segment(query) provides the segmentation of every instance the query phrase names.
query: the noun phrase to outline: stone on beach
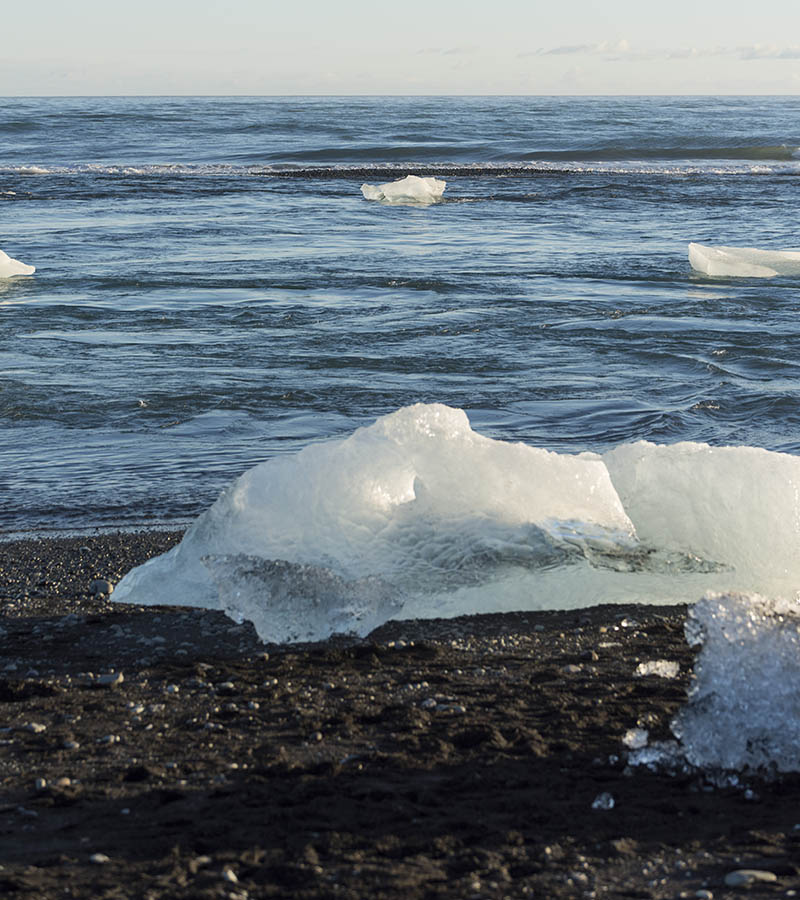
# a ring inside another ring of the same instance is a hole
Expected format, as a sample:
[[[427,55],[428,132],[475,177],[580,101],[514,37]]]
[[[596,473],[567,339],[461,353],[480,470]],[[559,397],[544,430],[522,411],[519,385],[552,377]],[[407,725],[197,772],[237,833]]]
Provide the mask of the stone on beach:
[[[724,881],[725,885],[731,887],[744,886],[759,883],[772,883],[777,881],[777,876],[772,872],[764,870],[748,869],[741,869],[730,872],[725,876]]]

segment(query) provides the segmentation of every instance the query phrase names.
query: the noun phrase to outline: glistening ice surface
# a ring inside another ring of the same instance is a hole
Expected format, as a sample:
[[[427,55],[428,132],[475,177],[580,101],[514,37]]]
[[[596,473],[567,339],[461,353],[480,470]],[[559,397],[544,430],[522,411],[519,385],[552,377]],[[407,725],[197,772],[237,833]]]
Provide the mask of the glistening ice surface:
[[[673,723],[673,729],[682,742],[683,750],[689,762],[702,768],[785,772],[800,770],[800,611],[796,602],[753,595],[709,595],[692,608],[686,627],[688,641],[702,646],[696,665],[689,701]]]
[[[253,467],[224,490],[214,505],[195,521],[178,547],[126,575],[113,595],[116,600],[224,608],[233,617],[251,619],[262,638],[275,641],[323,638],[338,630],[364,634],[388,618],[449,616],[480,612],[573,607],[605,602],[691,602],[709,589],[753,591],[790,597],[800,585],[800,458],[754,448],[715,448],[692,442],[663,447],[646,442],[622,445],[606,453],[561,454],[528,445],[490,439],[472,431],[464,411],[437,404],[416,404],[386,416],[342,439],[319,443]]]

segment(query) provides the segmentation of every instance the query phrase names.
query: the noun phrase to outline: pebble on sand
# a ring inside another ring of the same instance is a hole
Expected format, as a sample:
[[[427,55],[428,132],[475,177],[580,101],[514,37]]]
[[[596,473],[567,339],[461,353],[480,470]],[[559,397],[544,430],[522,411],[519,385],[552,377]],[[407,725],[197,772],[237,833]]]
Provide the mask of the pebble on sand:
[[[94,579],[90,585],[90,592],[94,597],[103,596],[108,596],[113,592],[114,588],[113,584],[108,579]]]
[[[757,883],[772,883],[777,881],[777,876],[772,872],[766,870],[748,869],[739,869],[728,873],[724,879],[725,885],[731,887],[750,885]]]

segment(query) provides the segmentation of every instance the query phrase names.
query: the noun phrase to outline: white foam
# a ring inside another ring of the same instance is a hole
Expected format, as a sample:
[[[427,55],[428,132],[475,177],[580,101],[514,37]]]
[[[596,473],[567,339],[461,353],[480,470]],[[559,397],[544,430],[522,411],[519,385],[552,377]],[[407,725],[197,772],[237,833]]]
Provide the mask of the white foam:
[[[605,602],[690,602],[710,590],[756,591],[794,596],[800,584],[800,458],[753,448],[717,448],[685,443],[667,447],[641,442],[604,453],[559,454],[539,448],[489,439],[473,431],[463,411],[436,404],[417,404],[384,417],[345,438],[309,446],[298,454],[269,460],[243,474],[193,524],[178,547],[128,574],[115,589],[114,600],[216,607],[252,621],[261,635],[277,641],[299,639],[298,618],[314,618],[313,626],[302,634],[323,637],[339,629],[360,633],[390,617],[429,617],[528,609],[571,608]]]
[[[779,275],[800,276],[800,250],[787,250],[777,251],[754,248],[742,248],[723,246],[714,247],[691,242],[688,246],[688,258],[693,269],[711,277],[771,278]]]
[[[681,742],[683,753],[692,765],[708,769],[784,772],[800,770],[800,607],[796,601],[751,594],[707,595],[691,609],[686,627],[688,642],[702,645],[696,664],[688,702],[673,722],[673,730]]]
[[[7,278],[19,275],[32,275],[35,271],[35,267],[23,263],[10,257],[0,249],[0,278]]]
[[[432,177],[421,177],[413,175],[409,175],[404,178],[376,186],[368,184],[363,184],[361,190],[365,199],[381,201],[386,203],[397,204],[429,205],[441,199],[446,186],[446,182]]]

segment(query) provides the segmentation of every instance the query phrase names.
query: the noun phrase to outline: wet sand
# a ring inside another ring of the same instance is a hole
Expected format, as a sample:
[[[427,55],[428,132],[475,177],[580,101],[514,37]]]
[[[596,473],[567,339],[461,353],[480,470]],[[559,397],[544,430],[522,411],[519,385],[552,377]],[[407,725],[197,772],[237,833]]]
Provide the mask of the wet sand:
[[[130,567],[176,543],[180,534],[152,532],[0,544],[0,894],[13,897],[150,898],[512,898],[793,896],[800,887],[800,778],[768,783],[750,777],[737,787],[717,788],[696,771],[670,775],[629,767],[622,737],[631,727],[647,728],[652,740],[669,738],[669,722],[684,699],[694,657],[683,636],[685,607],[605,606],[567,612],[510,614],[389,623],[364,641],[340,638],[313,645],[269,646],[220,613],[180,607],[140,607],[113,603],[101,592],[103,580],[115,583]],[[679,678],[635,677],[637,664],[658,658],[680,663]],[[775,881],[729,888],[724,877],[743,867],[773,873]],[[613,808],[594,808],[601,795],[613,797]]]

